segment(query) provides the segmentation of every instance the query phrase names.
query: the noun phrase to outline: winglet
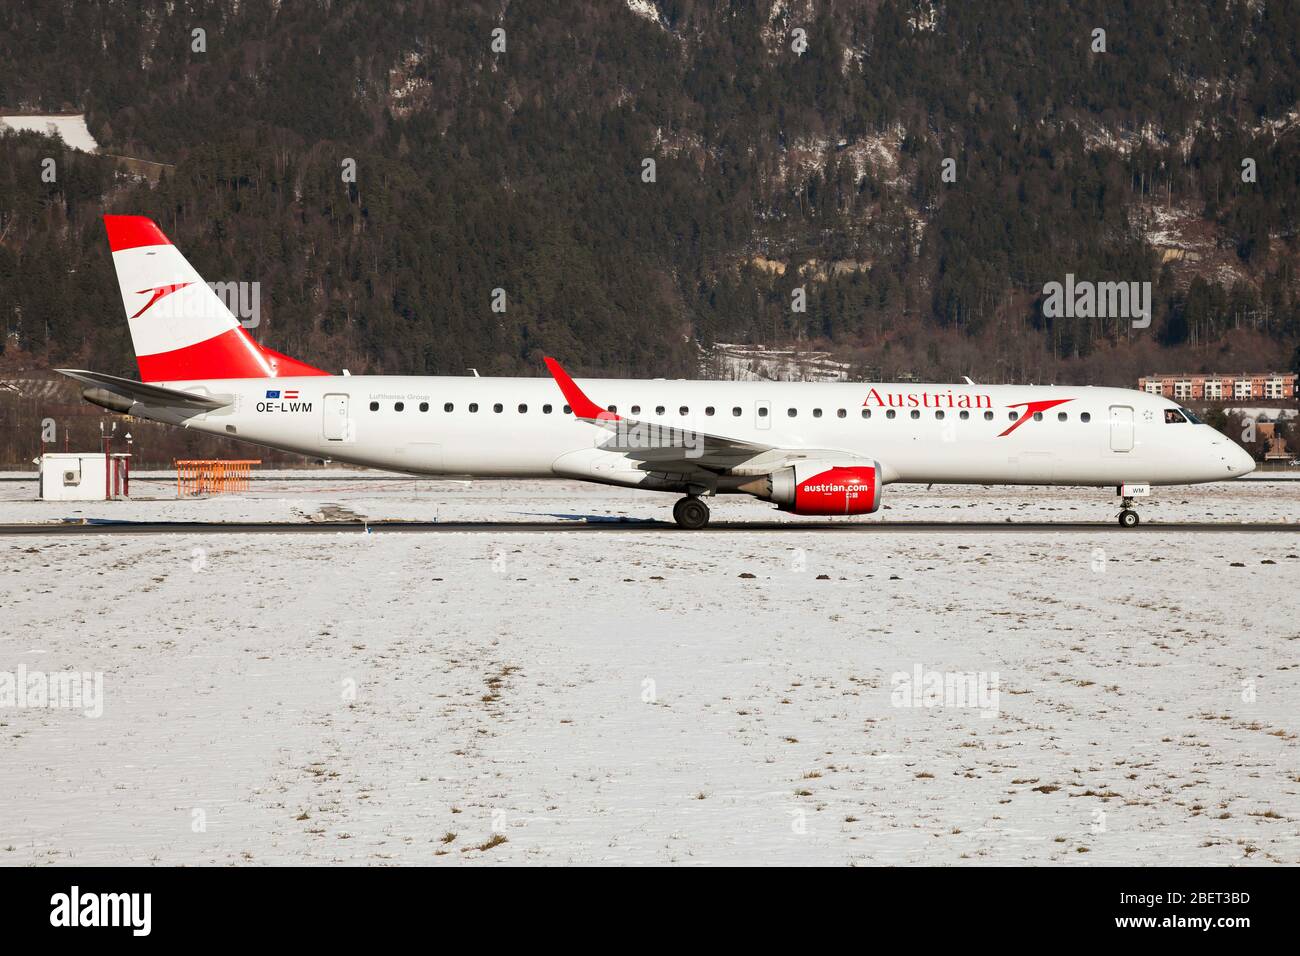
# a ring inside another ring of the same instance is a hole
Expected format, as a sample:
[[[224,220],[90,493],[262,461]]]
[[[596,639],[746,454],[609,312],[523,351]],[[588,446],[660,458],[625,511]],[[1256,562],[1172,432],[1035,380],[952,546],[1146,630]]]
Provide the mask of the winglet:
[[[551,374],[563,393],[566,402],[572,409],[575,416],[580,419],[596,421],[619,421],[621,416],[600,407],[592,402],[554,358],[544,355],[544,360]]]

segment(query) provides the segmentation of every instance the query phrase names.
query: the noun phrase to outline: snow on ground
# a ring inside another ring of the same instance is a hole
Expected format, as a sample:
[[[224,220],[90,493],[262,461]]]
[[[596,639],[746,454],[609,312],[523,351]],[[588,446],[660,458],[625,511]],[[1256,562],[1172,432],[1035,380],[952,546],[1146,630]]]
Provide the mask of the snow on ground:
[[[35,480],[0,480],[0,524],[95,519],[149,521],[298,521],[355,519],[370,521],[562,521],[586,518],[670,521],[676,495],[636,491],[568,481],[410,479],[402,476],[331,469],[317,472],[268,471],[259,474],[248,494],[177,500],[174,478],[159,472],[132,475],[133,500],[108,502],[37,502]],[[895,484],[885,488],[883,509],[875,515],[823,520],[852,523],[888,522],[902,520],[971,522],[1112,521],[1119,508],[1113,490],[1046,486],[983,488],[976,486]],[[1138,500],[1143,522],[1300,522],[1300,484],[1283,481],[1252,481],[1154,489],[1152,497]],[[809,521],[746,496],[722,496],[708,500],[715,521],[785,521],[796,527]]]
[[[1257,407],[1227,406],[1224,410],[1229,413],[1236,413],[1259,420],[1267,420],[1274,421],[1284,418],[1288,419],[1295,418],[1300,414],[1300,410],[1293,408],[1271,407]]]
[[[90,153],[98,152],[99,146],[88,129],[84,115],[8,115],[0,116],[0,127],[6,127],[19,131],[33,131],[44,134],[59,135],[67,147]]]
[[[441,863],[933,863],[1214,864],[1300,862],[1300,750],[1297,745],[1300,535],[1231,532],[824,535],[792,527],[779,533],[547,535],[512,533],[23,537],[0,540],[0,671],[103,671],[104,715],[0,706],[0,861],[6,864]],[[412,482],[368,489],[356,479],[247,499],[160,504],[160,509],[284,510],[336,504],[359,512],[416,510],[496,521],[506,509],[660,515],[669,498],[562,484]],[[1109,517],[1111,498],[1065,489],[890,489],[899,519],[974,502],[961,516]],[[1230,484],[1157,493],[1153,514],[1295,515],[1297,485]],[[955,699],[927,708],[895,694],[895,675],[930,671],[997,676],[998,702],[989,717]],[[769,516],[763,506],[733,504],[737,515]]]

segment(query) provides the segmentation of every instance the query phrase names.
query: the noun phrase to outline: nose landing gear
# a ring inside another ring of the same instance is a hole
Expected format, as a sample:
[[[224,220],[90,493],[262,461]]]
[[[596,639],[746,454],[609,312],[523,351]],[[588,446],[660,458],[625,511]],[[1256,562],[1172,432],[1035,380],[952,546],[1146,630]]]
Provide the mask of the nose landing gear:
[[[686,530],[697,530],[707,526],[711,514],[706,504],[698,496],[690,495],[678,501],[674,506],[673,512],[674,519],[679,526]]]
[[[1121,511],[1119,511],[1119,527],[1124,528],[1137,528],[1139,523],[1138,512],[1134,511],[1134,500],[1126,495],[1119,504]]]
[[[1145,497],[1150,495],[1150,484],[1145,482],[1126,482],[1117,486],[1116,490],[1121,499],[1121,510],[1118,515],[1118,522],[1121,527],[1128,529],[1135,528],[1139,523],[1139,516],[1133,507],[1133,497]]]

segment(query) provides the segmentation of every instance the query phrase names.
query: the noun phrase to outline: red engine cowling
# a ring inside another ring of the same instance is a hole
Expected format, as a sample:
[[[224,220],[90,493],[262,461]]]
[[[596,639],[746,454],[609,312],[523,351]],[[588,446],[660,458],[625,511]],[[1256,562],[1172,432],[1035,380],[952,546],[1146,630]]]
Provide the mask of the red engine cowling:
[[[883,490],[880,465],[874,462],[866,465],[835,466],[822,462],[801,462],[776,472],[741,488],[777,504],[781,509],[804,515],[841,515],[873,513],[879,509]]]

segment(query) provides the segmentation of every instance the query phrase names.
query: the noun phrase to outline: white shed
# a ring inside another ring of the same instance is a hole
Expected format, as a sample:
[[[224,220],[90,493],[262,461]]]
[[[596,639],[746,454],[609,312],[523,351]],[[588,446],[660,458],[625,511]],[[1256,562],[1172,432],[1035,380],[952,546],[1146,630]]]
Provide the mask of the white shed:
[[[107,456],[102,452],[46,453],[40,458],[39,487],[38,497],[43,500],[104,500],[126,497],[128,489],[128,454],[116,453]]]

